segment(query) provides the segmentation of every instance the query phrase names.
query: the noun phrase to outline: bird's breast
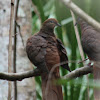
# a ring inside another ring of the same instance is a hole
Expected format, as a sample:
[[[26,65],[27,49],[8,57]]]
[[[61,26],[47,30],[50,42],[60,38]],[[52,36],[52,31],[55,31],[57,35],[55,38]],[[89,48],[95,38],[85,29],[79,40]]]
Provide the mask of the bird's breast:
[[[49,43],[47,48],[46,51],[46,58],[45,56],[46,60],[46,65],[47,65],[49,70],[51,70],[52,67],[57,66],[60,64],[60,59],[58,51],[57,46],[53,45],[54,44]]]

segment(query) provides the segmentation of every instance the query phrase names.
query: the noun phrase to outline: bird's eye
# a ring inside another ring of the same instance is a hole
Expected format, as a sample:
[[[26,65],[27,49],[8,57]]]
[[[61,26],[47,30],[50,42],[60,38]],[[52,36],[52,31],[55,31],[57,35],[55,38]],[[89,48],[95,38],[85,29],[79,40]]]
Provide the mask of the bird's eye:
[[[53,21],[50,21],[50,23],[53,23]]]

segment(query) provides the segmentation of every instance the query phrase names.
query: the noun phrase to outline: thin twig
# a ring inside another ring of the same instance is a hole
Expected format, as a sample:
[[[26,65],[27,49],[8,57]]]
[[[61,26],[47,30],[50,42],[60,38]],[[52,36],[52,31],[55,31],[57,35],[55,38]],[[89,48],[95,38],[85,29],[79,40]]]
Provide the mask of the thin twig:
[[[42,73],[37,69],[33,70],[17,73],[12,73],[0,72],[0,79],[4,80],[13,81],[21,81],[26,78],[29,78],[35,76],[33,77],[40,76]]]
[[[93,66],[86,66],[79,68],[75,70],[64,76],[61,78],[69,80],[74,79],[78,77],[80,77],[84,75],[86,75],[90,73],[93,73]]]
[[[17,37],[16,33],[17,35],[16,31],[17,33],[16,24],[17,16],[19,3],[19,0],[15,0],[15,4],[14,15],[14,36],[15,34],[14,39],[14,46],[13,59],[13,70],[15,74],[16,72],[16,55],[17,41]],[[14,85],[14,100],[17,100],[17,82],[15,80]]]
[[[100,23],[99,23],[95,20],[82,10],[74,3],[70,0],[59,0],[62,2],[68,7],[76,14],[88,23],[92,26],[99,31],[100,31]]]
[[[79,33],[77,26],[78,25],[75,26],[76,21],[74,13],[70,10],[72,17],[73,21],[73,25],[75,30],[76,37],[79,49],[82,60],[84,60],[85,59],[82,47],[80,38]],[[84,64],[84,63],[83,62],[83,64]]]
[[[18,32],[11,37],[15,37],[16,35],[20,35],[22,42],[24,49],[25,49],[23,37],[21,33],[20,25],[16,22],[18,21],[15,21],[16,25],[16,28],[18,28]]]
[[[12,35],[14,32],[13,24],[14,12],[14,0],[11,0],[11,11],[10,20],[10,24],[9,37],[9,42],[8,55],[8,73],[12,72],[11,71],[12,63]],[[11,100],[11,88],[12,90],[11,86],[11,82],[8,82],[8,87],[9,85],[8,90],[8,100]]]
[[[21,31],[20,26],[17,22],[16,20],[16,25],[18,28],[19,33],[21,38],[24,49],[25,49],[23,37],[21,33]]]

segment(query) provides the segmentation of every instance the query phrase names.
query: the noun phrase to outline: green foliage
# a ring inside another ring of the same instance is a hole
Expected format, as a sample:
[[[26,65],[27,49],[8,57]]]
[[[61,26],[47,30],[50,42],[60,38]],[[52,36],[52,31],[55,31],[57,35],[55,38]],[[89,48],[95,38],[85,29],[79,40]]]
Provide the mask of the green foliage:
[[[56,18],[62,25],[62,27],[60,28],[56,28],[55,32],[58,38],[60,38],[64,44],[66,48],[69,60],[81,60],[80,54],[79,51],[77,44],[77,42],[73,25],[72,18],[70,12],[70,11],[63,3],[58,0],[32,0],[32,1],[36,6],[40,14],[40,16],[42,20],[42,22],[46,19],[50,17]],[[63,88],[64,100],[87,100],[87,87],[88,85],[86,83],[87,81],[86,76],[82,76],[84,77],[81,77],[71,81],[61,80],[58,82],[61,84],[63,84]],[[100,21],[100,15],[99,10],[100,6],[100,1],[98,0],[74,0],[75,3],[87,13],[97,20]],[[38,16],[34,13],[34,9],[33,8],[32,15],[32,34],[36,33],[40,28],[40,24],[41,26]],[[35,78],[36,81],[37,97],[38,100],[41,100],[41,88],[40,90],[41,85],[41,81],[40,77]],[[90,87],[89,94],[90,100],[93,100],[93,87],[95,86],[90,84],[91,82],[89,81],[89,89]],[[69,64],[71,69],[72,70],[76,70],[74,69],[84,66],[81,64],[71,63]],[[62,76],[68,73],[69,72],[63,69],[64,68],[60,68],[60,71]],[[90,76],[88,77],[92,79],[92,75],[88,75]]]

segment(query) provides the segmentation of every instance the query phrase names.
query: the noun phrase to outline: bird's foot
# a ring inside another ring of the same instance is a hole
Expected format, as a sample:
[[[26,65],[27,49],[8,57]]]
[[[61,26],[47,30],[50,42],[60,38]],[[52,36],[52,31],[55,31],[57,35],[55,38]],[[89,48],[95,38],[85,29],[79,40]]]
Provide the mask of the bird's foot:
[[[93,67],[93,62],[89,62],[88,65],[89,67]]]
[[[40,69],[36,68],[35,70],[34,68],[34,75],[37,76],[41,76],[41,72]]]
[[[46,68],[41,70],[43,74],[49,74],[49,70]]]
[[[40,66],[39,64],[37,68],[41,71],[41,75],[45,74],[45,75],[49,74],[49,71],[44,61],[42,64],[41,62]]]
[[[49,74],[49,71],[46,69],[41,69],[38,68],[34,69],[34,74],[37,76],[46,75],[44,74]]]

